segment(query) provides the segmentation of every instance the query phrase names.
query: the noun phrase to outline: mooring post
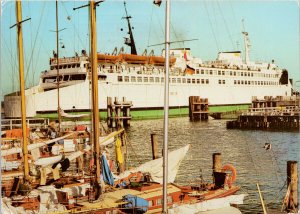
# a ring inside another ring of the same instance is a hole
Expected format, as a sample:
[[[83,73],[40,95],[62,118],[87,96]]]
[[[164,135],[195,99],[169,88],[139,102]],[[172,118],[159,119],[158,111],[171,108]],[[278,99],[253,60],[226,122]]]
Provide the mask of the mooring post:
[[[290,191],[290,193],[289,197],[287,201],[286,207],[286,211],[291,212],[289,211],[297,212],[298,210],[298,172],[297,161],[288,161],[287,164],[287,185]]]
[[[151,134],[151,138],[152,152],[153,160],[158,158],[157,149],[157,135],[153,133]]]
[[[213,172],[221,172],[222,167],[221,154],[222,153],[213,153]]]

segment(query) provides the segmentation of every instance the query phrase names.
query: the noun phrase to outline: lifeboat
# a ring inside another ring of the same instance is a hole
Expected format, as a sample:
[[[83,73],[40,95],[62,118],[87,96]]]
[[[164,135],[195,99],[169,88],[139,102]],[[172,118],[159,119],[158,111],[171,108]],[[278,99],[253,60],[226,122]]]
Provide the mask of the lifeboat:
[[[98,52],[97,57],[98,62],[113,63],[118,62],[116,61],[120,61],[120,55],[115,55],[99,54]]]
[[[149,59],[149,64],[157,65],[159,66],[163,66],[165,63],[165,58],[160,56],[150,56]],[[176,58],[170,58],[170,65],[173,66],[175,64],[176,60]]]
[[[129,64],[146,64],[147,62],[148,57],[146,56],[137,55],[129,54],[121,54],[121,58],[123,62],[127,62]]]

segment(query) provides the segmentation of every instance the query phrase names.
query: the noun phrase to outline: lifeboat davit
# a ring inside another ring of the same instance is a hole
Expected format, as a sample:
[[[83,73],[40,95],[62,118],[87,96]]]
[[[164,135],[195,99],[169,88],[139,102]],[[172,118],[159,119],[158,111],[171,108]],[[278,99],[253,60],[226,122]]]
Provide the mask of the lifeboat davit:
[[[157,65],[159,66],[163,66],[165,63],[165,58],[160,56],[150,56],[149,59],[149,64]],[[174,65],[176,61],[176,58],[170,58],[170,66]]]

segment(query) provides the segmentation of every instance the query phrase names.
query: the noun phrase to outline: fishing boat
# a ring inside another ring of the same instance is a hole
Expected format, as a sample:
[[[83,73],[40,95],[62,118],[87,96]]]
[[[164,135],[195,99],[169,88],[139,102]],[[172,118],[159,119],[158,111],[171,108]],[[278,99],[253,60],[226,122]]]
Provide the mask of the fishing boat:
[[[182,114],[187,113],[188,97],[196,95],[207,98],[210,106],[216,106],[215,111],[225,106],[232,106],[235,111],[250,105],[253,97],[262,98],[266,96],[290,96],[293,90],[288,71],[277,66],[274,61],[268,62],[255,62],[250,60],[250,46],[249,33],[243,30],[243,35],[245,43],[245,58],[240,51],[219,52],[215,60],[204,61],[200,58],[192,56],[192,50],[187,47],[170,49],[170,63],[171,67],[169,80],[171,89],[169,107]],[[163,92],[164,72],[164,56],[154,56],[154,53],[137,55],[132,28],[128,29],[130,38],[126,39],[125,44],[131,46],[131,53],[125,53],[122,47],[118,53],[116,47],[111,54],[97,53],[97,72],[99,92],[99,98],[114,97],[125,98],[133,102],[132,110],[140,110],[141,116],[145,115],[145,111],[156,109],[163,109],[163,101],[162,96],[157,96]],[[64,98],[60,103],[60,108],[66,112],[78,111],[82,112],[89,111],[91,103],[89,94],[90,86],[90,74],[88,69],[90,65],[86,51],[82,49],[81,54],[57,58],[55,54],[50,59],[49,69],[41,73],[38,85],[27,89],[26,93],[27,115],[33,117],[40,113],[49,113],[57,111],[57,104],[52,100],[57,100],[58,92]],[[4,100],[5,117],[20,117],[20,109],[17,104],[20,100],[16,92],[5,95]],[[106,99],[98,104],[101,111],[107,108]],[[126,15],[126,19],[129,26],[131,16]],[[56,73],[59,68],[59,77]],[[61,87],[57,88],[58,82]]]

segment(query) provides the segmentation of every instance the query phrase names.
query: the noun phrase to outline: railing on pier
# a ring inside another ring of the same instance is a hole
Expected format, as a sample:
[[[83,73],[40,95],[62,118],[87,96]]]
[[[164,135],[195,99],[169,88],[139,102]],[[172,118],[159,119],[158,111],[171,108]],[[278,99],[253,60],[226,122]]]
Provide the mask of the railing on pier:
[[[12,129],[21,128],[22,125],[21,120],[22,119],[1,119],[1,129],[2,131]],[[49,119],[43,118],[27,118],[26,121],[28,127],[31,128],[46,128],[49,124]]]

